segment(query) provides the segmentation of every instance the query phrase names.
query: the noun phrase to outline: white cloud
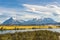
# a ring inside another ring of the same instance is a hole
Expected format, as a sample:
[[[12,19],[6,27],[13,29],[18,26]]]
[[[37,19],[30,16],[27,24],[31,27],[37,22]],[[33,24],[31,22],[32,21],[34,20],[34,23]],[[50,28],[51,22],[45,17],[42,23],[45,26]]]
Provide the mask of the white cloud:
[[[34,9],[36,10],[34,11],[39,13],[40,12],[50,12],[51,15],[51,12],[55,12],[56,10],[57,14],[59,14],[60,8],[60,7],[56,6],[57,5],[53,5],[41,6],[35,5],[23,4],[23,7],[24,5],[27,9],[28,12],[28,10],[33,11],[29,9],[35,8]]]
[[[24,10],[22,12],[22,10],[10,9],[4,8],[0,8],[0,21],[1,23],[8,19],[8,18],[13,17],[13,19],[20,20],[26,20],[34,18],[39,18],[41,17],[34,14],[35,15],[33,15],[29,13]]]
[[[1,12],[0,15],[3,15]]]
[[[1,23],[7,19],[11,17],[15,17],[16,15],[16,13],[19,13],[15,10],[17,9],[12,9],[4,8],[0,8],[0,23]]]
[[[30,5],[30,4],[23,4],[23,6],[25,6],[26,9],[26,11],[30,11],[30,12],[33,12],[41,15],[42,14],[42,18],[46,18],[46,17],[49,18],[50,17],[50,18],[53,18],[55,21],[59,21],[60,22],[60,20],[58,20],[60,17],[59,17],[60,16],[60,7],[56,5],[46,5],[46,6],[41,6],[41,5]],[[34,8],[34,11],[30,9]],[[56,16],[54,14],[57,14]],[[54,19],[55,17],[56,19]],[[59,17],[59,18],[56,17]],[[38,16],[38,15],[37,15]],[[58,16],[59,15],[59,16]]]
[[[54,19],[55,21],[59,21],[60,22],[60,7],[56,5],[46,5],[46,6],[41,6],[41,5],[30,5],[30,4],[23,4],[24,7],[26,8],[24,10],[19,10],[19,9],[12,9],[12,8],[0,8],[0,22],[5,21],[7,19],[11,17],[13,17],[14,19],[17,19],[17,20],[29,20],[29,19],[37,18],[37,19],[41,19],[41,18],[51,18]],[[1,16],[3,16],[1,17]],[[55,15],[54,15],[55,14]],[[56,14],[57,14],[57,15]],[[56,16],[55,15],[56,15]],[[6,16],[6,17],[5,17]],[[58,17],[58,18],[57,18]],[[5,20],[4,19],[5,19]]]

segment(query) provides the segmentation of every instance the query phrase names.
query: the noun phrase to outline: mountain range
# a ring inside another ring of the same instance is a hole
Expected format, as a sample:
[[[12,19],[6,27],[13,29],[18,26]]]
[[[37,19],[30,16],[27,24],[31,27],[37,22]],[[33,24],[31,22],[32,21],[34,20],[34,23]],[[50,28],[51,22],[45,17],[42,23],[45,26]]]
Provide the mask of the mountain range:
[[[59,23],[50,18],[38,19],[35,18],[27,21],[21,21],[23,22],[16,20],[15,21],[12,17],[2,23],[4,25],[51,25],[55,24],[54,25]]]

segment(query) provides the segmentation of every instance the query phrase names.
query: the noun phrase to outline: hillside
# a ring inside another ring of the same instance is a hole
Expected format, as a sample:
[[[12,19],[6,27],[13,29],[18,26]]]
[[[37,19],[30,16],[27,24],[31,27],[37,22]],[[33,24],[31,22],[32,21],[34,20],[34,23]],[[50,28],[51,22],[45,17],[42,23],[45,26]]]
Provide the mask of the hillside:
[[[1,35],[0,33],[0,40],[59,40],[59,36],[60,34],[56,32],[49,31],[45,30],[39,30],[41,31],[37,31],[25,32],[21,32],[17,33],[17,32],[12,34],[8,33],[9,34],[3,34]]]
[[[20,22],[16,20],[15,21],[12,17],[10,18],[1,24],[4,25],[15,25],[20,24]]]
[[[14,20],[12,17],[10,18],[1,24],[4,25],[55,25],[59,23],[50,18],[38,19],[35,18],[27,21],[23,20],[21,23],[21,20],[17,21],[19,20]]]

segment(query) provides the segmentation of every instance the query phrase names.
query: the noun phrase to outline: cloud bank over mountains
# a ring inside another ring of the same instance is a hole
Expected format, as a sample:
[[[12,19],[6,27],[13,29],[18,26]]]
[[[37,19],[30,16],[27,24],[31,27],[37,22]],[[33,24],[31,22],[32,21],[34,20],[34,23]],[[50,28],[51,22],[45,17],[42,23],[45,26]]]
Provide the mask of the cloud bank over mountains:
[[[6,17],[4,18],[11,18],[9,17],[17,18],[19,20],[26,20],[35,18],[39,19],[43,18],[41,19],[46,18],[51,18],[55,20],[55,21],[59,21],[60,23],[60,7],[56,5],[45,5],[47,6],[36,5],[24,4],[23,3],[24,9],[24,10],[11,9],[5,8],[6,9],[2,8],[0,10],[0,17],[2,18]]]
[[[38,5],[34,5],[24,4],[25,8],[26,6],[26,11],[33,12],[36,14],[39,14],[36,16],[39,16],[41,18],[47,18],[45,17],[49,18],[47,17],[52,18],[57,21],[60,21],[60,7],[56,5],[48,5],[44,6]],[[33,14],[33,13],[32,12],[32,14]]]
[[[22,0],[12,0],[14,1],[10,0],[11,1],[5,0],[6,1],[2,0],[0,2],[0,23],[1,23],[10,18],[11,17],[16,20],[29,20],[34,18],[39,19],[50,18],[54,20],[55,21],[60,22],[60,3],[59,5],[60,1],[58,0],[49,0],[51,1],[47,0],[24,0],[26,1]]]

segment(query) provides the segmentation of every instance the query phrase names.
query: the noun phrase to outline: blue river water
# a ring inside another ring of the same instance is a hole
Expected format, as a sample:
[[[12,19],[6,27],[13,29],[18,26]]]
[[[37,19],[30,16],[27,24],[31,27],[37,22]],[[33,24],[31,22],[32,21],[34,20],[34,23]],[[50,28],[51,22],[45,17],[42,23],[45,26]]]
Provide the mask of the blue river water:
[[[60,34],[60,29],[27,29],[25,30],[5,30],[1,31],[0,29],[0,34],[12,33],[19,32],[23,32],[32,31],[43,30],[47,30],[55,32],[59,32]]]

